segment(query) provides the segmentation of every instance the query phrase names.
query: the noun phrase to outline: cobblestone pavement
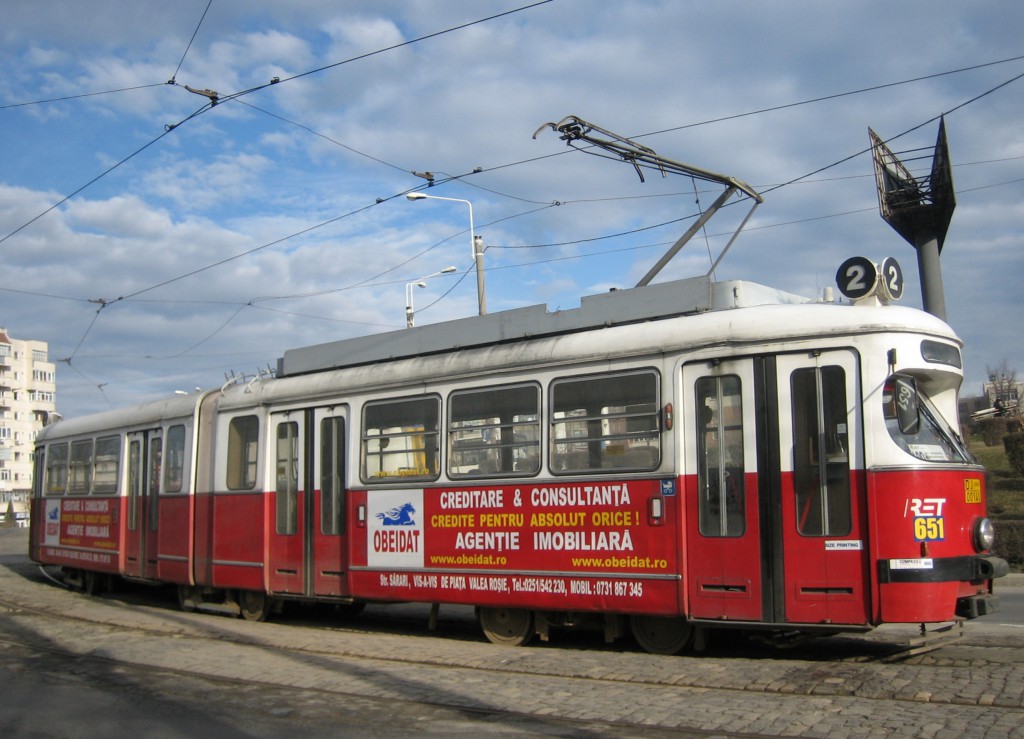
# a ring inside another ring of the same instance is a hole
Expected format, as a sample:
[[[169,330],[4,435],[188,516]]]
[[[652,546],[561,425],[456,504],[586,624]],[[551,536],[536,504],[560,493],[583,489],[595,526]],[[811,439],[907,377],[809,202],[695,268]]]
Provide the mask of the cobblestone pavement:
[[[213,736],[275,736],[304,726],[313,733],[374,735],[480,733],[592,736],[705,735],[964,737],[1024,737],[1024,630],[969,640],[968,644],[899,662],[881,662],[877,645],[898,634],[891,630],[871,637],[821,640],[820,651],[780,652],[718,644],[701,656],[658,657],[623,648],[580,648],[578,642],[506,649],[467,635],[429,635],[420,627],[393,633],[343,627],[313,628],[293,623],[258,623],[174,610],[166,597],[154,597],[140,605],[116,594],[90,598],[58,588],[35,575],[24,556],[7,545],[11,537],[4,531],[0,543],[0,680],[43,665],[49,675],[74,675],[74,667],[102,658],[108,679],[125,690],[154,690],[167,680],[193,698],[199,711],[213,717],[241,714],[229,727],[203,720]]]

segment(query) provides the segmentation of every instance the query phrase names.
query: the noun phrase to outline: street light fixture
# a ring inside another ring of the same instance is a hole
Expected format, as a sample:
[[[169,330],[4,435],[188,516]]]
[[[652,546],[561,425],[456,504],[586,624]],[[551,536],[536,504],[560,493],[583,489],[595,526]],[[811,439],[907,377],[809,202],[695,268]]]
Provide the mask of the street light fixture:
[[[438,196],[417,192],[407,193],[406,198],[411,201],[431,199],[465,203],[469,208],[471,247],[475,265],[477,283],[479,316],[487,314],[483,267],[483,257],[484,247],[482,237],[475,236],[474,229],[472,203],[468,200]]]
[[[416,287],[425,288],[426,284],[425,280],[444,274],[450,274],[458,269],[454,266],[448,266],[440,271],[431,274],[409,283],[406,283],[405,289],[406,293],[406,305],[405,312],[406,314],[407,328],[414,327],[413,288]]]

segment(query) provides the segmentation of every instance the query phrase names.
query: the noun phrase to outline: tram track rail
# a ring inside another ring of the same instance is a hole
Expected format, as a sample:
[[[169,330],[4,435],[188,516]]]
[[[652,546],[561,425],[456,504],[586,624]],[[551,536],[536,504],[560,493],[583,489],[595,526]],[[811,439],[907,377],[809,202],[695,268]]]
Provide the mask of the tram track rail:
[[[700,656],[662,658],[637,652],[603,648],[582,641],[578,635],[567,648],[556,645],[506,649],[478,642],[473,627],[449,624],[441,637],[409,629],[417,619],[408,615],[387,616],[381,625],[378,612],[367,623],[325,624],[322,616],[311,623],[252,623],[216,615],[179,613],[157,605],[142,605],[103,597],[93,598],[64,591],[66,597],[91,601],[102,609],[103,615],[59,612],[0,595],[0,608],[8,613],[46,619],[111,628],[153,638],[192,639],[228,642],[244,647],[266,648],[269,640],[280,643],[275,649],[315,659],[357,660],[441,670],[470,669],[483,673],[563,679],[612,685],[636,685],[793,695],[829,695],[917,703],[1022,707],[1024,697],[977,689],[977,671],[1024,673],[1024,666],[1005,662],[1006,647],[969,645],[970,654],[960,657],[931,653],[898,663],[887,661],[893,650],[885,642],[867,642],[861,637],[819,639],[818,646],[780,652],[761,647],[745,658],[739,646],[719,648]],[[932,682],[935,672],[960,673],[958,688],[942,691],[921,687]],[[415,640],[418,648],[397,653],[379,648],[379,641]],[[746,665],[772,663],[771,675],[752,676]],[[158,625],[135,624],[141,612]],[[551,659],[555,651],[561,651],[565,659]]]
[[[980,645],[972,658],[954,659],[935,653],[892,665],[874,658],[885,650],[860,638],[822,640],[815,655],[799,649],[781,652],[760,648],[745,656],[740,646],[718,645],[702,656],[664,657],[604,646],[578,634],[551,644],[507,649],[480,641],[473,624],[442,617],[440,634],[417,632],[415,610],[384,616],[377,610],[347,624],[329,623],[328,614],[286,616],[281,623],[256,623],[220,616],[176,611],[170,598],[142,590],[91,597],[15,576],[17,588],[0,587],[0,609],[5,612],[0,637],[4,652],[20,650],[47,654],[52,662],[74,665],[75,670],[133,684],[135,677],[197,684],[196,699],[248,701],[259,715],[308,720],[327,717],[333,707],[359,704],[368,715],[396,716],[471,717],[475,721],[504,723],[538,734],[584,733],[595,736],[634,736],[683,731],[692,736],[725,732],[735,735],[813,734],[825,709],[848,723],[853,715],[894,715],[893,721],[938,721],[951,725],[968,715],[975,725],[1024,725],[1020,685],[1024,677],[1024,652],[1018,648],[1017,661],[978,658],[977,654],[1008,650]],[[6,578],[7,569],[0,566],[0,586]]]
[[[487,725],[514,726],[520,733],[601,736],[680,735],[822,735],[822,726],[836,737],[868,716],[889,734],[920,735],[920,726],[942,726],[965,735],[1024,736],[1024,638],[1002,643],[993,636],[974,638],[970,629],[965,644],[890,664],[882,661],[892,646],[879,634],[822,638],[786,652],[727,640],[725,633],[715,634],[708,652],[696,656],[658,657],[624,644],[604,645],[599,634],[554,632],[550,643],[507,649],[483,641],[468,609],[441,606],[439,631],[427,632],[427,606],[369,607],[364,615],[338,623],[327,610],[290,609],[277,621],[258,623],[209,614],[180,612],[170,590],[131,585],[92,597],[63,589],[44,579],[23,555],[0,555],[0,655],[42,655],[24,664],[44,664],[59,678],[62,670],[134,691],[158,678],[210,706],[235,702],[255,716],[291,721],[325,721],[343,707],[358,705],[363,714],[397,722],[471,720]]]

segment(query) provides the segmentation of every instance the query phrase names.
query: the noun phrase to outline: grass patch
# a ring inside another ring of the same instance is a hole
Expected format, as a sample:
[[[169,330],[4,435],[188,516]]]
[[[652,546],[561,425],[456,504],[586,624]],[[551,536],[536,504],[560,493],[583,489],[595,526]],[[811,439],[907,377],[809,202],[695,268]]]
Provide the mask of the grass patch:
[[[983,441],[972,439],[970,446],[971,451],[988,472],[987,484],[989,516],[994,520],[1024,520],[1024,479],[1017,477],[1016,473],[1010,468],[1005,450],[1002,446],[986,446]]]

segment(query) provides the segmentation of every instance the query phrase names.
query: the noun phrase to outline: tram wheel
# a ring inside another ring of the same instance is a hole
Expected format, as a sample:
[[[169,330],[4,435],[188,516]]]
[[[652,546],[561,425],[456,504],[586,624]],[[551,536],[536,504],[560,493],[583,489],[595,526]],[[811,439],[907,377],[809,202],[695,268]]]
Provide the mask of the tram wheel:
[[[478,618],[483,631],[488,640],[496,644],[507,646],[523,646],[529,643],[534,636],[533,615],[531,611],[522,609],[480,607],[478,614]]]
[[[81,576],[81,588],[83,593],[92,597],[97,591],[98,578],[96,573],[91,571],[82,571]]]
[[[636,641],[648,653],[663,655],[675,655],[687,648],[692,641],[694,634],[694,627],[683,618],[679,617],[661,617],[645,615],[633,615],[630,619],[631,630]]]
[[[197,594],[198,589],[185,585],[179,585],[177,590],[178,602],[182,611],[189,612],[193,612],[197,610],[196,605],[200,599]]]
[[[361,601],[357,601],[352,603],[342,604],[336,604],[335,609],[336,613],[342,618],[354,618],[361,614],[366,607],[366,603]]]
[[[241,614],[246,620],[260,622],[265,621],[269,615],[272,607],[272,602],[265,592],[261,591],[239,590],[236,595]]]

